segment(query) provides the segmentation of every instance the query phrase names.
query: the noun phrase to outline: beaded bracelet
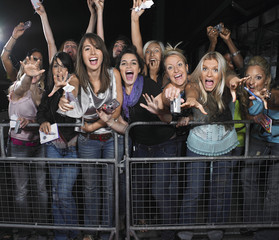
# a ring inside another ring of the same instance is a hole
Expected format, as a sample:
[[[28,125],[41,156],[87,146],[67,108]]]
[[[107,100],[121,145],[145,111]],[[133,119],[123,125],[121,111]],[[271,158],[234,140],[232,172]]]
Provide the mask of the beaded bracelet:
[[[13,35],[10,36],[15,40],[17,40],[17,38],[13,37]]]

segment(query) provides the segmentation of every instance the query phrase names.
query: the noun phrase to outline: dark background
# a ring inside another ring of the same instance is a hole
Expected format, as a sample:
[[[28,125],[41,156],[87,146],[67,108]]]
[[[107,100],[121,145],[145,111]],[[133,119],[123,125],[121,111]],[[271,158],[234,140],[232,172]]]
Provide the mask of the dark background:
[[[184,51],[190,63],[193,65],[198,61],[197,49],[204,44],[208,44],[208,40],[206,34],[206,27],[209,25],[216,25],[221,21],[232,30],[243,23],[278,5],[278,0],[240,0],[236,1],[228,0],[194,0],[190,1],[186,0],[153,0],[155,4],[141,16],[141,31],[144,43],[149,40],[154,39],[160,40],[165,44],[168,42],[174,45],[181,41],[184,41],[180,46]],[[17,42],[13,50],[12,54],[17,61],[24,59],[27,52],[34,47],[41,49],[44,53],[44,67],[48,67],[47,45],[43,33],[40,18],[35,12],[30,1],[31,0],[0,0],[0,48],[1,52],[4,45],[11,35],[13,29],[19,22],[32,21],[32,25]],[[65,39],[72,38],[78,41],[86,31],[90,15],[86,0],[44,0],[43,4],[46,9],[57,47],[58,48]],[[132,0],[105,0],[104,17],[105,42],[108,47],[118,34],[123,34],[130,38],[130,9],[133,3]],[[0,64],[0,82],[1,88],[5,88],[8,83],[2,64]]]

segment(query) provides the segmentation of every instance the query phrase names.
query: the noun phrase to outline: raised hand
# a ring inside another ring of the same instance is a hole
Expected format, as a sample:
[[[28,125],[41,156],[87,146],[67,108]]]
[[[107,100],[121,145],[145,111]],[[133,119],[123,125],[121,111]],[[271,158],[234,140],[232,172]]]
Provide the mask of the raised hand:
[[[62,70],[61,72],[58,73],[58,75],[53,75],[54,81],[54,86],[51,92],[48,96],[49,97],[50,97],[57,91],[61,88],[67,85],[67,84],[71,77],[68,80],[68,71],[65,71],[64,74]]]
[[[142,103],[140,103],[140,106],[144,108],[153,114],[157,114],[157,116],[160,112],[159,105],[158,107],[158,102],[151,94],[151,98],[148,94],[143,94],[144,99],[145,98],[147,105],[146,105]]]
[[[106,0],[93,0],[95,4],[96,8],[96,11],[101,12],[103,12],[104,8],[104,1]]]
[[[166,89],[164,92],[166,100],[167,98],[170,101],[172,101],[179,96],[180,92],[180,89],[174,86],[171,86],[167,88]]]
[[[217,39],[219,34],[217,30],[213,27],[212,26],[208,26],[207,29],[207,34],[209,41],[215,44],[217,44],[218,39],[217,41]]]
[[[39,7],[40,8],[35,9],[36,13],[41,16],[46,13],[44,6],[43,7],[42,3],[38,3]]]
[[[136,7],[139,7],[142,3],[143,2],[147,1],[145,0],[133,0],[133,6],[131,14],[132,19],[137,20],[138,20],[140,16],[144,13],[144,12],[146,10],[142,9],[141,10],[137,12],[135,11]]]
[[[94,0],[87,0],[87,2],[88,8],[91,14],[95,14],[95,4]]]
[[[189,97],[191,98],[187,98],[185,102],[185,104],[184,102],[181,106],[181,108],[189,108],[194,107],[200,110],[203,114],[207,115],[207,113],[204,109],[202,105],[202,104],[199,103],[196,99],[197,98],[193,98]]]
[[[223,28],[222,33],[221,31],[220,36],[224,41],[228,41],[230,39],[231,35],[231,31],[227,28]]]
[[[27,76],[34,77],[41,75],[41,74],[46,71],[44,69],[40,69],[40,60],[35,61],[33,57],[33,55],[30,56],[32,57],[26,57],[25,61],[20,61],[20,63],[23,67],[24,69],[24,71]]]
[[[250,80],[250,76],[242,78],[239,78],[235,76],[236,77],[231,78],[228,84],[228,86],[230,90],[232,97],[233,102],[237,101],[236,100],[236,91],[237,87],[241,85],[247,81],[249,78]]]
[[[263,101],[265,109],[269,109],[268,108],[267,100],[269,100],[271,96],[271,94],[267,88],[264,88],[260,90],[254,90],[253,93]],[[252,95],[250,96],[249,97],[250,100],[254,100],[256,99],[255,96]]]
[[[16,40],[17,39],[23,35],[25,31],[24,27],[24,23],[22,22],[18,24],[14,29],[12,33],[12,38]]]

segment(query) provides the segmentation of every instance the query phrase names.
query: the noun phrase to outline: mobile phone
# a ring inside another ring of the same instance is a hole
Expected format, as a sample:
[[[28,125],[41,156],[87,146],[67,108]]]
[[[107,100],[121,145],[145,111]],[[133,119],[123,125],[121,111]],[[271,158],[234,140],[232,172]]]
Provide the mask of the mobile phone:
[[[105,104],[102,106],[102,110],[106,112],[107,114],[111,114],[120,104],[117,100],[118,99],[113,99],[109,104]]]
[[[262,99],[254,94],[249,88],[245,87],[243,88],[251,95],[255,97],[257,101],[262,102]]]
[[[31,2],[34,8],[35,9],[39,8],[38,2],[39,4],[40,2],[40,0],[31,0]]]
[[[24,30],[25,30],[31,27],[32,23],[31,21],[26,21],[24,24]]]
[[[171,113],[176,114],[181,113],[181,98],[180,93],[177,98],[176,98],[172,101],[170,103],[170,109]]]
[[[214,26],[214,30],[215,29],[219,32],[217,33],[221,33],[223,29],[223,28],[222,24],[216,24],[218,25]]]
[[[20,129],[20,120],[17,120],[16,123],[14,130],[15,133],[18,134],[21,132]]]

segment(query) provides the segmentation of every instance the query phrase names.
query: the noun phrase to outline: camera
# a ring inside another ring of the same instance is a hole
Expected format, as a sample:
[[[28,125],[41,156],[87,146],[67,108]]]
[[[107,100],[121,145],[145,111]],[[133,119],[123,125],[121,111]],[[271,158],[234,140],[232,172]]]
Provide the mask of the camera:
[[[106,112],[107,114],[111,114],[120,104],[116,99],[113,99],[109,104],[105,104],[102,106],[102,110]]]
[[[39,4],[40,2],[40,0],[31,0],[31,2],[34,8],[35,9],[39,8],[38,2]]]
[[[179,96],[170,102],[170,112],[174,114],[178,114],[181,113],[181,97],[179,93]]]
[[[28,21],[24,23],[24,30],[25,30],[31,27],[32,23],[31,21]]]
[[[221,33],[223,29],[223,25],[221,23],[217,24],[215,27],[214,25],[214,29],[215,29],[219,32],[217,33]]]

